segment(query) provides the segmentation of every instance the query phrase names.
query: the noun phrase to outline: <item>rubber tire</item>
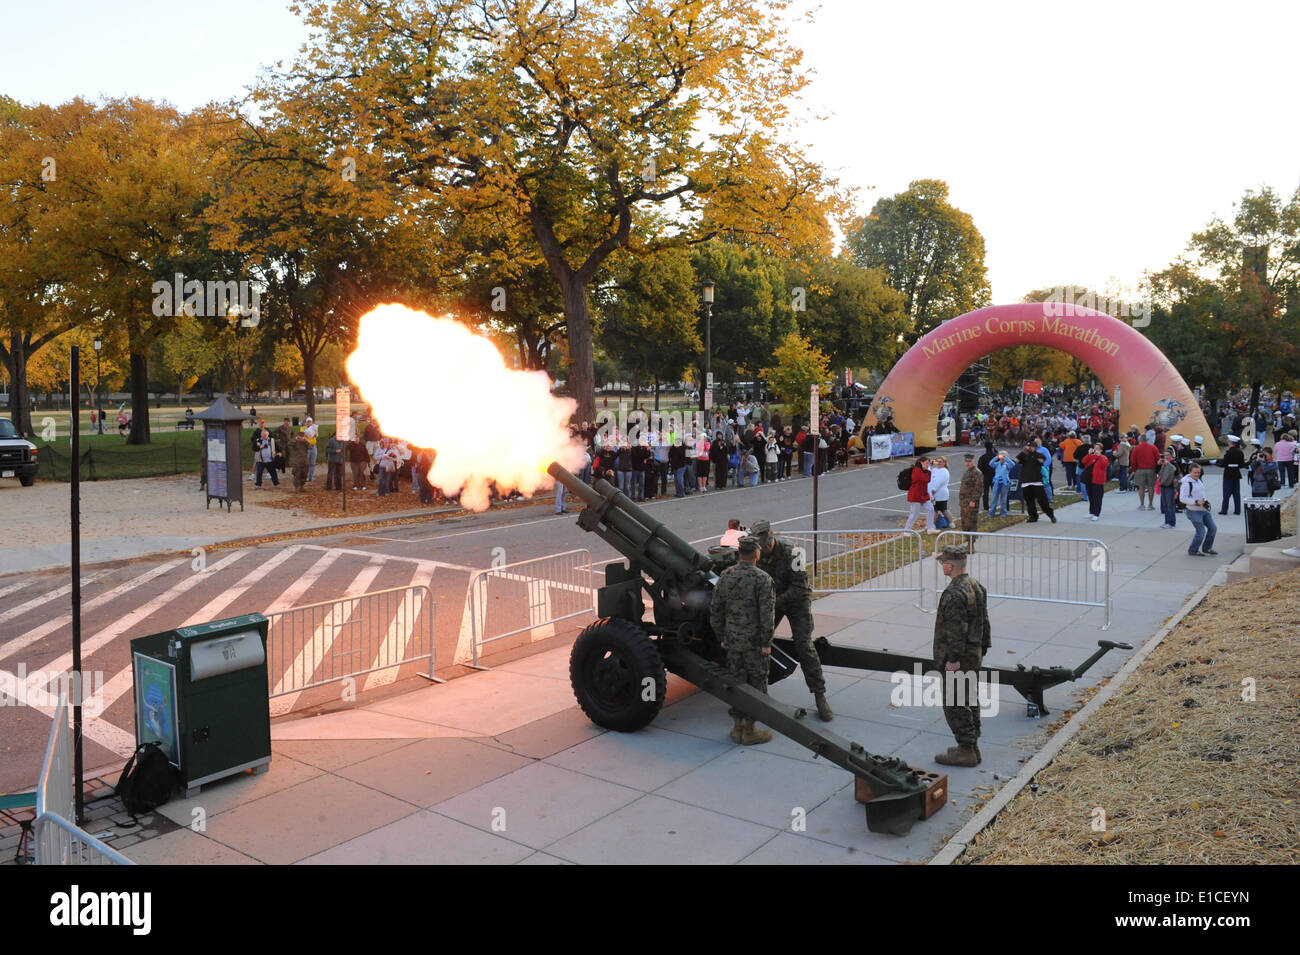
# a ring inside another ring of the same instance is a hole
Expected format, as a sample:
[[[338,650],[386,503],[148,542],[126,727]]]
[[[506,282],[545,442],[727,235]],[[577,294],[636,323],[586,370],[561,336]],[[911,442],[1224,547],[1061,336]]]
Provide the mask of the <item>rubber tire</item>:
[[[646,633],[630,621],[617,618],[602,618],[584,629],[574,643],[570,659],[570,678],[575,697],[582,710],[595,725],[621,732],[632,732],[647,726],[661,710],[666,690],[666,671],[658,651]],[[644,681],[648,678],[654,681],[653,700],[643,700]]]
[[[29,476],[20,476],[20,482],[22,487],[30,487],[34,485],[36,475],[31,475]]]

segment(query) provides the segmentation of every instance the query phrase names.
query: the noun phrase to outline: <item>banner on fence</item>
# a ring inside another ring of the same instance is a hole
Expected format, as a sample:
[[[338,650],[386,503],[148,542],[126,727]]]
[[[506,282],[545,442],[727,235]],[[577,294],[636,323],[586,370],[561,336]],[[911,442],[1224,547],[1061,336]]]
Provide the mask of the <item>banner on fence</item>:
[[[891,456],[895,457],[902,456],[910,456],[915,453],[913,432],[898,432],[890,435],[891,443]]]
[[[892,443],[890,435],[886,434],[884,435],[874,435],[870,436],[870,458],[872,461],[889,459],[892,454]]]

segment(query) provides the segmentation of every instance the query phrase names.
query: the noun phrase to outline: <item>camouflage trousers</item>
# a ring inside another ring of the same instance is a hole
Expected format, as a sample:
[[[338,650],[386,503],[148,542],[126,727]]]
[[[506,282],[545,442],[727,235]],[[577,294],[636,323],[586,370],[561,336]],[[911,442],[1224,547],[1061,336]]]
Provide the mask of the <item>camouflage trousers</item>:
[[[948,673],[940,663],[936,668],[943,677],[943,713],[957,743],[972,745],[978,742],[981,731],[981,723],[977,680],[972,678],[978,671],[960,670]]]
[[[304,486],[307,481],[308,468],[306,463],[299,464],[295,463],[292,467],[293,484],[295,489],[299,490]]]
[[[813,643],[813,620],[809,603],[805,601],[786,609],[778,609],[775,614],[774,625],[779,625],[783,618],[789,619],[796,653],[808,688],[814,694],[824,693],[826,688],[824,677],[819,657]]]
[[[769,659],[758,649],[733,649],[729,647],[726,650],[726,663],[729,673],[734,677],[745,680],[749,686],[762,693],[767,694]],[[733,717],[742,717],[746,715],[733,708],[729,708],[728,713]]]

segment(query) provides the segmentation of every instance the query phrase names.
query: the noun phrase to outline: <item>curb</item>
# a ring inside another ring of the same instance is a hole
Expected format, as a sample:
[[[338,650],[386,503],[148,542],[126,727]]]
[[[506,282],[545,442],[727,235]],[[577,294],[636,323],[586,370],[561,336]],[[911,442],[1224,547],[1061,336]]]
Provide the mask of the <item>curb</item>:
[[[1116,675],[1054,735],[987,804],[946,842],[944,846],[927,864],[932,865],[950,865],[962,855],[976,835],[992,823],[1000,812],[1020,793],[1036,774],[1048,766],[1059,752],[1079,731],[1084,723],[1104,705],[1187,614],[1201,603],[1217,582],[1223,571],[1222,566],[1214,577],[1188,599],[1180,609],[1130,658]]]

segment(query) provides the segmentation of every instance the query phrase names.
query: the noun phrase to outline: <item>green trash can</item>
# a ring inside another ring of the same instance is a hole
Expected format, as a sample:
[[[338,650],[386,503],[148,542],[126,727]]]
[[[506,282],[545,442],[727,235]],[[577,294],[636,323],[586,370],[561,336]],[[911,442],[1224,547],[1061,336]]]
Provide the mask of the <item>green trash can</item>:
[[[266,646],[268,621],[263,615],[251,614],[144,636],[131,641],[134,686],[137,745],[156,740],[180,774],[186,797],[196,795],[204,784],[249,770],[266,772],[271,756]]]

